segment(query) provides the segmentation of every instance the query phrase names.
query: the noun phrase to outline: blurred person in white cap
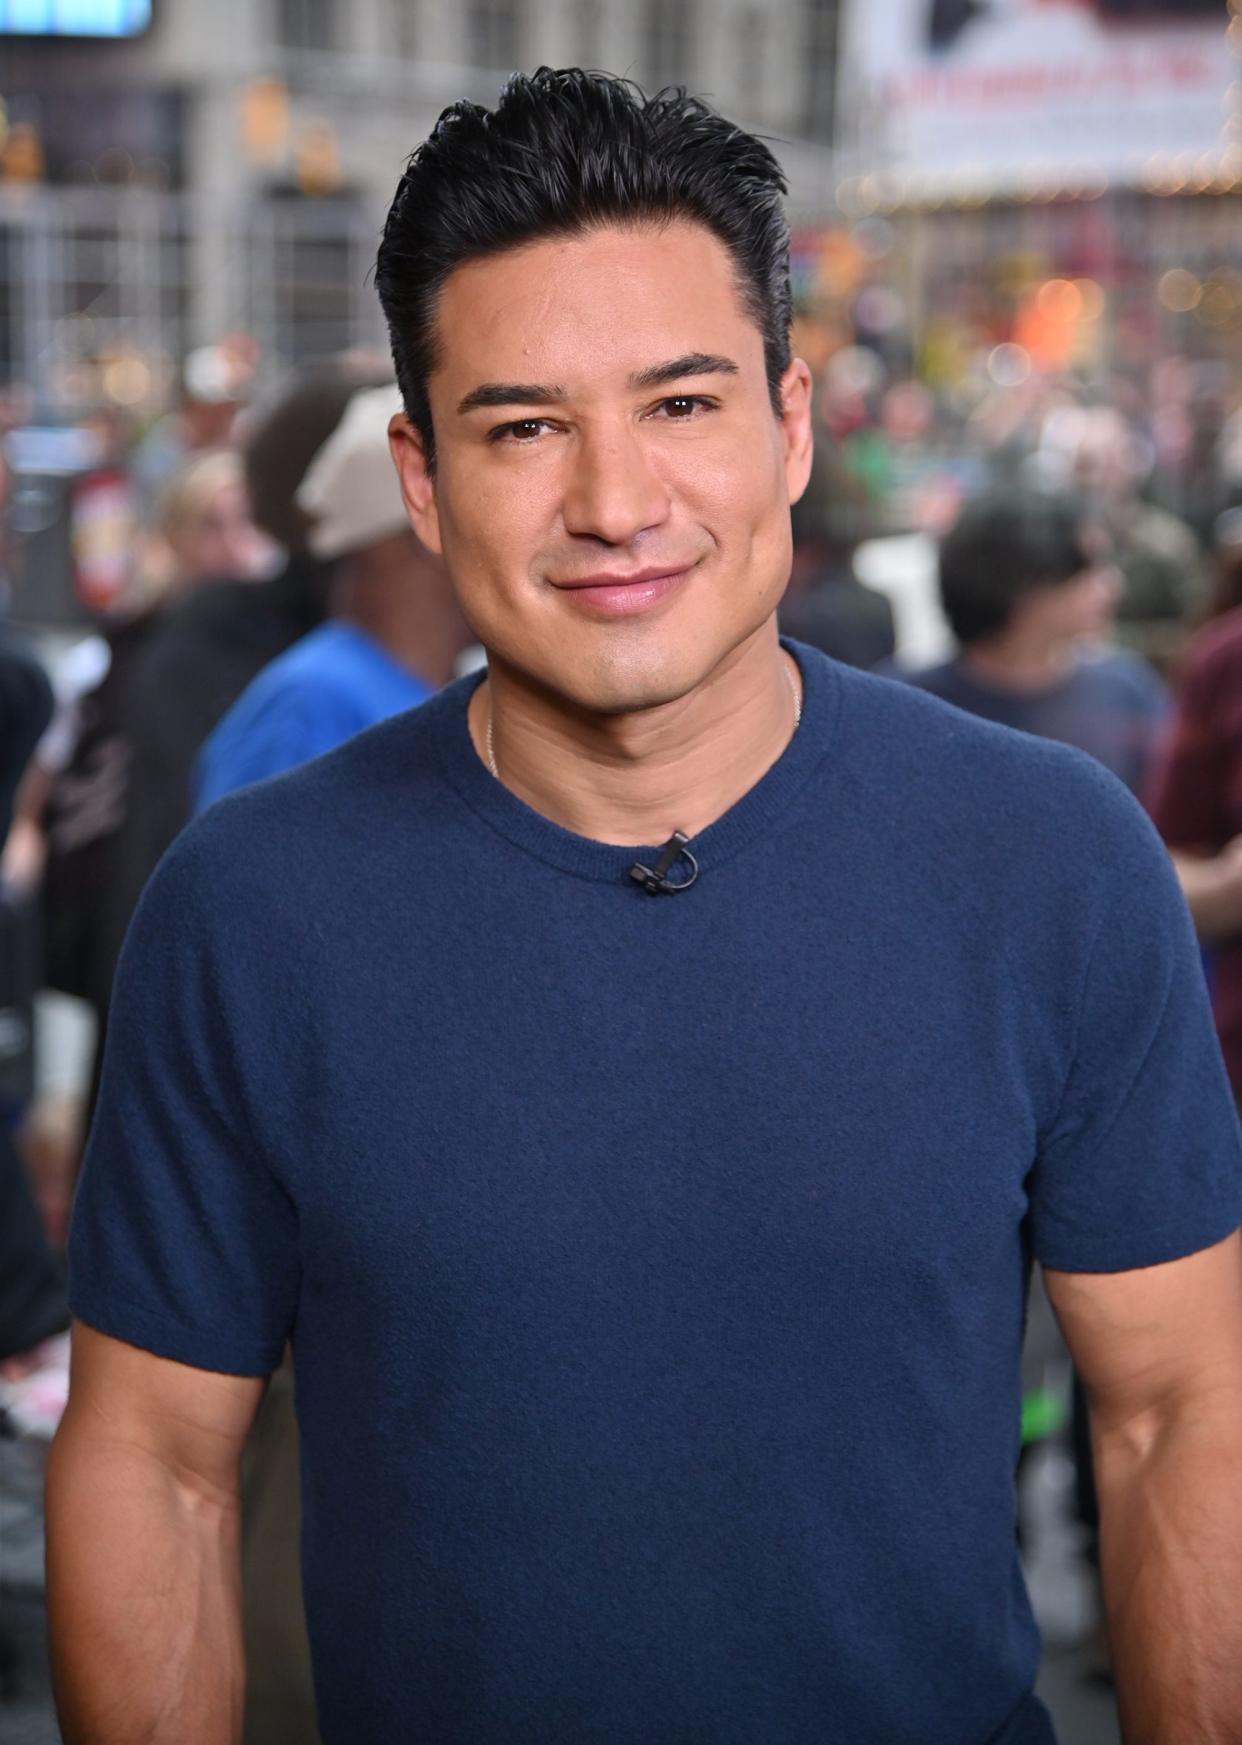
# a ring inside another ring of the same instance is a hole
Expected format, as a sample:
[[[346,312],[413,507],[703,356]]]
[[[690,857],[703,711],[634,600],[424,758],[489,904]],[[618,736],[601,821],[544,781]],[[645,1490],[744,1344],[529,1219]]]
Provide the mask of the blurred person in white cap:
[[[311,521],[309,545],[316,558],[336,561],[337,573],[327,621],[285,651],[253,680],[208,738],[199,760],[196,799],[200,810],[225,794],[305,762],[377,722],[420,703],[453,676],[459,656],[471,640],[442,561],[428,552],[411,530],[388,454],[387,427],[401,400],[394,385],[355,393],[339,426],[318,454],[298,494],[298,504]]]

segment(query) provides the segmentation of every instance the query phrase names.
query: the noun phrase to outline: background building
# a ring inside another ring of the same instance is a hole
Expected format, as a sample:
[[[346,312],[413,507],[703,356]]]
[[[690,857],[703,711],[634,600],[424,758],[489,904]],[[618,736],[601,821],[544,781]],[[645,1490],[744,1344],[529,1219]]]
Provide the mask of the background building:
[[[103,40],[5,35],[17,0],[0,3],[0,427],[72,419],[105,407],[141,429],[173,402],[183,360],[196,349],[237,335],[260,391],[297,362],[385,342],[370,274],[383,215],[404,159],[456,97],[492,102],[508,72],[545,63],[603,66],[651,88],[682,82],[772,141],[790,176],[799,349],[816,371],[823,461],[806,509],[834,517],[833,538],[936,527],[1017,429],[1037,440],[1061,400],[1109,400],[1139,428],[1148,491],[1189,518],[1205,541],[1221,504],[1242,493],[1242,282],[1235,230],[1242,166],[1242,0],[1010,0],[986,7],[967,0],[213,0],[75,0],[78,19],[92,12],[138,34]],[[19,0],[22,17],[54,9],[51,0]]]
[[[649,88],[683,81],[738,119],[775,137],[790,174],[794,215],[806,224],[824,218],[834,207],[830,158],[838,10],[836,0],[316,0],[157,0],[142,34],[110,40],[1,36],[0,91],[0,382],[24,382],[45,411],[75,407],[100,396],[138,411],[166,397],[178,358],[234,330],[254,336],[264,370],[383,338],[369,277],[380,224],[404,159],[449,102],[464,95],[488,103],[509,71],[545,63],[593,65],[628,74]],[[151,7],[129,6],[135,23]]]

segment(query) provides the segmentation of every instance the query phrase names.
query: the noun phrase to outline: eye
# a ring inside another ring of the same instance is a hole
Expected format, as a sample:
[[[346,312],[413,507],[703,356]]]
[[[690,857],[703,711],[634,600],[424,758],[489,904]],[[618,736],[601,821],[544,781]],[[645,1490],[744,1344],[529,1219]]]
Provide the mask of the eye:
[[[488,433],[488,441],[492,443],[510,442],[525,443],[533,441],[547,429],[552,428],[546,419],[522,419],[499,426]]]
[[[653,410],[654,414],[668,421],[685,422],[704,412],[714,409],[717,403],[706,396],[686,395],[680,395],[664,398]]]

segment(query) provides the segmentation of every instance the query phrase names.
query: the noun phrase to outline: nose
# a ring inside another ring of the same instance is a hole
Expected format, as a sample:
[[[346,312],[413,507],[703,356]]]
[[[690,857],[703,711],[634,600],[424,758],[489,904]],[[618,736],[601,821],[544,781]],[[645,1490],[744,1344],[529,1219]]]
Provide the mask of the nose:
[[[650,528],[658,527],[669,517],[670,496],[636,433],[625,427],[583,433],[575,449],[571,473],[564,493],[562,512],[566,531],[573,536],[594,538],[610,545],[625,545]]]

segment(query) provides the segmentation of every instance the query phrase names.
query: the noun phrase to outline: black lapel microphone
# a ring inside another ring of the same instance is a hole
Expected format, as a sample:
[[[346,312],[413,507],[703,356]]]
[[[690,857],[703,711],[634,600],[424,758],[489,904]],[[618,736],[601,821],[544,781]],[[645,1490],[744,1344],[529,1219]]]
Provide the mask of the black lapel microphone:
[[[675,893],[686,890],[695,883],[699,874],[699,865],[689,850],[689,838],[676,830],[663,847],[653,869],[639,862],[630,868],[630,876],[650,894]],[[667,876],[679,858],[688,863],[689,874],[676,882]]]

